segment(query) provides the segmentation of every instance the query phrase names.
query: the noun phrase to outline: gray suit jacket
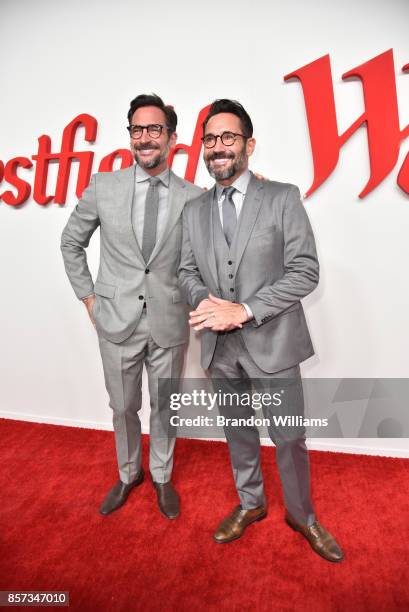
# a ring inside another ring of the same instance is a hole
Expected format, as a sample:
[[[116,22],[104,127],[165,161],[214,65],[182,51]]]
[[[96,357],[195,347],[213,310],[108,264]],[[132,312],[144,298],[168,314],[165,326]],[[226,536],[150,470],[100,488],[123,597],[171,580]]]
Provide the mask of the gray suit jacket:
[[[153,338],[158,345],[164,348],[178,345],[188,341],[188,331],[186,305],[177,283],[177,271],[180,259],[182,232],[181,213],[186,202],[198,196],[203,190],[170,172],[168,215],[165,227],[146,265],[133,230],[131,216],[135,180],[134,166],[121,170],[93,175],[89,184],[71,215],[62,233],[61,246],[66,272],[76,295],[80,299],[92,293],[96,294],[93,314],[98,332],[108,340],[118,343],[129,337],[137,325],[145,300],[147,305],[147,316]],[[98,274],[94,285],[87,261],[85,250],[93,233],[100,225],[100,261]]]
[[[249,353],[257,365],[265,372],[272,373],[296,365],[313,354],[313,348],[300,300],[315,288],[319,279],[319,267],[313,233],[297,187],[290,184],[258,180],[252,175],[241,212],[238,227],[237,250],[235,254],[234,279],[237,303],[246,302],[254,314],[254,318],[243,326],[241,333]],[[213,202],[215,187],[186,206],[183,215],[183,240],[181,261],[179,271],[179,283],[190,304],[195,307],[210,293],[221,297],[213,244]],[[202,358],[202,368],[207,369],[211,363],[218,334],[210,330],[203,330],[201,338]]]

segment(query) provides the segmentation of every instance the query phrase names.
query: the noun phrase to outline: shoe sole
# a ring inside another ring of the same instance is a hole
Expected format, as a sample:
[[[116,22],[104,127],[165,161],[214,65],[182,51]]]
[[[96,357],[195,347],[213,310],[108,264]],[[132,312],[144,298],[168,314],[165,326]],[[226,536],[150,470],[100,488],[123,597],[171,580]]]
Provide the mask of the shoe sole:
[[[167,519],[169,520],[173,520],[177,519],[180,515],[180,511],[177,515],[171,516],[168,515],[159,508],[160,513]]]
[[[249,526],[254,523],[262,520],[266,518],[268,513],[266,511],[265,513],[254,519],[248,523],[240,535],[237,535],[225,540],[217,540],[214,536],[214,541],[219,544],[223,544],[228,543],[237,539],[238,539],[243,536],[244,532],[248,526]]]
[[[291,529],[297,533],[300,533],[309,544],[313,551],[320,556],[326,560],[333,563],[337,563],[341,562],[344,558],[344,557],[339,558],[341,559],[336,559],[330,558],[324,555],[312,546],[311,542],[308,539],[300,529],[295,526],[286,518],[285,519],[286,524],[291,528]]]

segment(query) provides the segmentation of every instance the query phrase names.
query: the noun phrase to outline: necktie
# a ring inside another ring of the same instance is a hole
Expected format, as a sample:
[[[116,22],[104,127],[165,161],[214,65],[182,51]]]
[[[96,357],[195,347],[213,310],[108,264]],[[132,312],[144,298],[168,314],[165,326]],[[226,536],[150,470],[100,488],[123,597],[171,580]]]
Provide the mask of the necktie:
[[[223,229],[226,240],[229,248],[233,239],[233,238],[237,223],[237,217],[236,208],[232,197],[234,192],[237,190],[233,187],[230,186],[223,189],[224,200],[222,205],[223,221]]]
[[[145,205],[144,223],[142,241],[142,252],[145,262],[148,262],[155,245],[156,241],[157,224],[159,200],[158,187],[160,180],[158,177],[152,177],[149,181],[149,186],[146,197]]]

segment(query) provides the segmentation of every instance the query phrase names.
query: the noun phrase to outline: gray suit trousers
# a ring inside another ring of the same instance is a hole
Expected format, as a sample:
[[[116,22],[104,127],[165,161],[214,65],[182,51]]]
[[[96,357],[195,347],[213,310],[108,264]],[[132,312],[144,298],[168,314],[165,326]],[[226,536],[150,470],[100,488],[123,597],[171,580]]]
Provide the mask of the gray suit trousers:
[[[248,392],[250,388],[261,393],[271,389],[273,383],[275,390],[284,388],[286,399],[281,408],[267,407],[263,406],[263,414],[256,414],[252,406],[240,405],[219,405],[219,413],[228,418],[240,418],[247,419],[253,415],[267,418],[272,424],[268,429],[269,436],[276,446],[276,458],[286,507],[290,513],[298,522],[309,526],[315,521],[310,492],[310,475],[308,453],[305,442],[305,427],[283,427],[274,423],[273,414],[289,415],[295,417],[304,415],[304,405],[299,365],[271,374],[266,373],[257,366],[247,350],[239,330],[218,335],[215,352],[209,370],[214,388],[225,393],[241,393]],[[257,427],[247,426],[226,426],[224,429],[228,445],[235,483],[242,507],[247,510],[266,504],[260,462],[260,437]]]
[[[174,436],[168,434],[167,426],[169,422],[170,414],[169,404],[162,405],[158,399],[158,378],[180,378],[183,366],[185,344],[163,349],[157,345],[151,336],[145,309],[134,331],[124,342],[114,343],[98,334],[106,386],[109,396],[109,404],[113,411],[113,422],[120,479],[126,484],[135,480],[141,468],[141,425],[138,413],[142,404],[142,372],[144,363],[147,371],[150,399],[150,471],[154,482],[163,483],[170,481],[173,464]]]

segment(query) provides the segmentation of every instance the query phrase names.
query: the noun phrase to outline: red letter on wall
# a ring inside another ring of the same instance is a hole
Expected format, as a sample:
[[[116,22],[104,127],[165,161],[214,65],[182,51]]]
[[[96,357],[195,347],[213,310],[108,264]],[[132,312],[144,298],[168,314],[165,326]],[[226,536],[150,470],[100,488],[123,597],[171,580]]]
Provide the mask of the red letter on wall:
[[[6,204],[14,206],[20,205],[27,200],[30,194],[31,190],[30,184],[21,179],[17,174],[17,170],[19,166],[26,168],[31,168],[33,164],[27,157],[17,157],[8,161],[4,169],[4,179],[17,189],[17,195],[15,196],[12,191],[6,191],[1,194],[0,197]]]
[[[341,147],[362,123],[366,122],[370,163],[370,179],[358,197],[363,198],[378,185],[393,169],[398,159],[401,140],[408,134],[408,127],[400,131],[392,48],[344,74],[343,79],[354,77],[361,79],[363,89],[365,110],[358,118],[343,134],[339,135],[338,130],[329,55],[324,56],[313,62],[285,76],[285,81],[294,78],[301,80],[304,97],[311,143],[314,168],[314,180],[306,195],[308,196],[324,182],[336,167]],[[398,183],[405,192],[409,193],[405,172]]]
[[[202,124],[210,108],[210,104],[201,110],[198,116],[192,141],[190,146],[180,143],[176,144],[170,151],[168,159],[168,166],[171,167],[176,153],[181,150],[185,151],[188,155],[188,159],[184,178],[190,182],[194,182],[196,174],[202,144],[201,140],[202,132]]]
[[[99,167],[99,172],[111,172],[113,169],[113,165],[116,159],[121,159],[121,169],[129,167],[133,165],[134,160],[131,151],[127,149],[118,149],[105,156],[101,161]]]
[[[79,198],[90,180],[94,153],[90,151],[74,152],[75,135],[79,127],[85,127],[85,140],[90,143],[95,141],[97,130],[97,120],[90,115],[84,113],[77,116],[66,126],[63,133],[60,153],[51,153],[51,141],[48,135],[44,135],[39,138],[38,154],[32,157],[37,161],[38,166],[35,181],[35,200],[40,204],[45,204],[53,198],[56,203],[65,203],[72,161],[79,160],[79,167],[76,194]],[[46,196],[46,187],[49,161],[59,161],[59,166],[55,196]]]

